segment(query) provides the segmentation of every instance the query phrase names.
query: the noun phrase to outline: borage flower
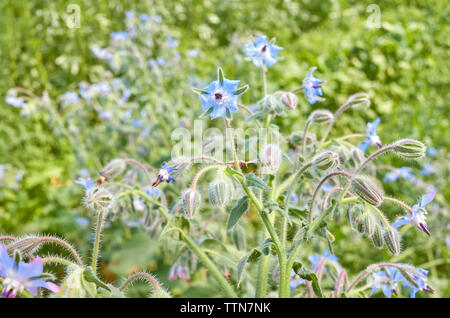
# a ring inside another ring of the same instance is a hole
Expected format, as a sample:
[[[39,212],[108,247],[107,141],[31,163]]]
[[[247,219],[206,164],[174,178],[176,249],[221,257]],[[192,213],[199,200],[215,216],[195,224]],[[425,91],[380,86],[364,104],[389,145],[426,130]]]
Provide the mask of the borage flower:
[[[422,291],[422,290],[433,294],[434,290],[427,284],[426,277],[429,271],[419,268],[416,269],[423,275],[423,277],[418,275],[412,275],[412,279],[417,284],[415,285],[408,281],[404,284],[403,288],[411,288],[410,293],[410,298],[415,298],[415,296],[418,291]]]
[[[176,182],[176,181],[170,174],[174,171],[178,170],[177,168],[173,168],[171,167],[165,168],[166,162],[163,162],[162,168],[160,170],[156,180],[153,182],[152,187],[154,187],[158,185],[162,182],[166,182],[168,183],[171,181]]]
[[[403,225],[410,224],[416,225],[418,229],[424,232],[428,235],[431,235],[427,228],[426,218],[425,214],[428,212],[425,210],[425,206],[433,200],[437,191],[433,190],[422,196],[420,202],[412,207],[412,215],[410,212],[406,212],[406,215],[400,218],[392,224],[396,228]]]
[[[306,283],[304,279],[300,278],[295,272],[294,270],[291,270],[291,273],[289,287],[291,291],[295,289],[298,285]]]
[[[238,110],[237,101],[238,96],[244,93],[248,88],[248,84],[238,89],[239,80],[230,80],[225,78],[222,69],[218,68],[218,80],[212,82],[202,90],[194,88],[193,91],[200,94],[201,104],[202,102],[202,108],[205,112],[202,116],[210,115],[211,119],[212,120],[225,115],[229,119],[231,119],[231,112]]]
[[[268,41],[266,36],[260,36],[254,40],[246,44],[244,48],[246,56],[250,58],[255,66],[260,67],[264,64],[268,67],[273,66],[277,61],[276,57],[283,48],[272,43],[272,41]]]
[[[78,179],[73,182],[80,185],[81,185],[86,189],[84,190],[88,190],[94,187],[94,185],[93,181],[89,178],[85,179],[81,178]]]
[[[317,268],[317,267],[322,260],[326,258],[327,259],[330,261],[335,261],[336,263],[339,259],[338,257],[332,254],[327,250],[329,249],[325,249],[322,255],[317,255],[309,256],[308,259],[311,263],[313,266],[313,268],[314,272]]]
[[[385,182],[393,182],[400,178],[404,178],[414,181],[415,177],[410,168],[406,167],[402,167],[398,169],[397,169],[386,174],[385,178],[384,179]]]
[[[375,121],[367,123],[366,128],[366,132],[367,136],[366,140],[359,145],[359,147],[362,151],[364,153],[367,148],[372,145],[376,145],[377,147],[381,147],[382,143],[379,137],[376,132],[376,129],[380,122],[380,118],[377,118]]]
[[[176,264],[171,267],[169,275],[169,280],[174,280],[178,278],[178,279],[185,280],[189,279],[189,276],[185,270],[181,265]]]
[[[319,96],[323,96],[323,94],[321,86],[322,80],[315,77],[311,74],[318,68],[314,67],[310,69],[310,70],[306,77],[304,78],[303,83],[303,88],[305,92],[305,96],[310,104],[314,104],[321,99]]]
[[[370,296],[372,296],[376,291],[381,290],[386,297],[391,298],[392,294],[396,295],[397,293],[398,283],[405,281],[404,277],[403,277],[398,269],[390,267],[387,267],[387,273],[382,270],[376,273],[371,274],[373,278],[372,283],[373,283]]]
[[[26,289],[35,297],[37,293],[37,287],[40,287],[48,289],[56,293],[60,291],[60,288],[56,285],[52,283],[44,281],[41,277],[43,272],[43,264],[40,257],[36,257],[33,262],[27,263],[15,260],[8,255],[6,247],[2,244],[0,244],[0,277],[4,277],[2,283],[3,287],[1,295],[6,298],[14,298],[18,293],[22,293]]]

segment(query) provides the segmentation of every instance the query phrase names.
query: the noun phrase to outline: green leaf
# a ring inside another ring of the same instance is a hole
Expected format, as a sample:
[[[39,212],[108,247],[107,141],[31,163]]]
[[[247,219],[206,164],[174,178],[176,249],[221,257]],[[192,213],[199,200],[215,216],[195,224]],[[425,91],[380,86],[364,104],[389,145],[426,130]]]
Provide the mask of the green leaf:
[[[320,298],[324,297],[319,284],[317,276],[315,273],[307,269],[299,262],[295,262],[293,266],[293,268],[296,274],[300,276],[301,278],[306,280],[311,281],[313,290],[316,296]]]
[[[240,95],[244,93],[248,90],[249,86],[250,85],[246,85],[238,89],[237,90],[234,94],[235,95]]]
[[[242,258],[239,261],[237,265],[237,286],[239,286],[241,279],[243,271],[247,262],[251,262],[252,263],[257,261],[261,255],[269,255],[270,251],[270,246],[273,242],[273,241],[270,237],[263,242],[261,246],[254,248],[247,254]]]
[[[224,74],[222,68],[219,67],[218,70],[218,80],[219,80],[222,85],[224,81]]]
[[[233,228],[237,223],[243,214],[243,213],[247,211],[248,207],[248,200],[249,200],[248,196],[243,196],[232,209],[228,220],[227,227],[227,231],[231,231]]]
[[[251,186],[256,187],[263,190],[270,190],[271,188],[263,181],[252,173],[251,173],[246,176],[246,180],[245,183],[247,186]]]
[[[213,109],[213,107],[210,107],[209,109],[202,113],[199,117],[200,119],[203,118],[207,117],[208,116],[212,113]]]
[[[189,232],[189,221],[182,215],[180,216],[175,216],[171,218],[164,229],[160,235],[159,239],[168,238],[172,238],[176,240],[181,240],[180,231],[184,231],[182,232],[187,233]]]

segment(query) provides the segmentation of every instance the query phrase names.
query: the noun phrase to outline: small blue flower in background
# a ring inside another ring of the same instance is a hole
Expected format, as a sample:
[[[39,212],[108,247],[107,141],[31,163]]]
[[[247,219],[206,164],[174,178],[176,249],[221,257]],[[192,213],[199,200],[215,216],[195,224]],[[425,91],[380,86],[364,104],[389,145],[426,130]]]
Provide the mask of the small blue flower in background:
[[[166,59],[162,57],[158,57],[156,60],[156,63],[161,66],[165,64],[166,64]]]
[[[144,13],[145,14],[141,14],[139,18],[140,18],[141,21],[146,22],[150,19],[150,16],[149,15]]]
[[[414,281],[418,286],[413,285],[410,281],[406,281],[403,287],[404,288],[411,288],[410,293],[410,298],[415,298],[416,293],[419,291],[433,292],[433,289],[429,286],[428,285],[426,281],[426,276],[427,276],[429,271],[420,268],[416,268],[421,274],[425,276],[425,277],[422,277],[418,275],[412,275],[412,278]]]
[[[129,19],[133,19],[134,17],[134,12],[132,11],[127,11],[125,14],[126,18]]]
[[[20,97],[8,96],[6,98],[6,103],[16,108],[23,108],[27,105],[26,104],[23,98]]]
[[[317,69],[316,67],[312,67],[303,81],[303,88],[305,92],[305,96],[310,104],[313,104],[322,99],[318,96],[323,96],[323,94],[321,86],[322,80],[317,78],[313,76],[313,72]]]
[[[321,189],[326,193],[327,192],[333,187],[330,183],[326,182],[322,187]]]
[[[153,182],[152,187],[154,187],[158,185],[162,182],[166,182],[168,183],[171,181],[176,182],[176,181],[171,174],[173,172],[179,169],[175,168],[173,168],[171,167],[165,168],[166,163],[164,161],[160,170],[156,180]]]
[[[219,67],[218,74],[218,80],[211,82],[208,86],[204,88],[200,96],[203,111],[210,111],[211,120],[215,119],[222,116],[227,115],[227,117],[231,117],[231,112],[238,110],[237,102],[238,96],[244,92],[237,93],[238,89],[239,80],[230,80],[225,78],[221,78],[222,71]]]
[[[90,178],[86,179],[80,178],[76,180],[73,182],[82,186],[87,190],[88,190],[94,187],[94,183],[93,182]]]
[[[392,293],[397,294],[398,283],[405,281],[404,277],[403,277],[398,269],[391,267],[387,267],[387,273],[382,270],[378,272],[372,274],[374,285],[373,283],[370,296],[371,296],[380,289],[386,297],[391,298]]]
[[[431,202],[434,198],[436,193],[435,189],[422,196],[420,202],[412,207],[413,215],[406,210],[406,215],[400,218],[393,223],[394,228],[408,224],[412,224],[416,226],[420,230],[424,232],[428,235],[431,235],[427,228],[426,218],[425,214],[428,212],[425,210],[425,206]]]
[[[415,177],[410,168],[406,167],[402,167],[398,169],[397,169],[386,174],[385,178],[384,179],[385,182],[393,182],[400,178],[405,178],[410,180],[413,181],[415,180]]]
[[[364,153],[367,148],[372,145],[376,145],[377,147],[381,147],[382,145],[381,141],[379,137],[376,132],[376,129],[380,122],[380,118],[377,118],[375,121],[367,123],[366,128],[366,132],[367,136],[366,140],[359,145],[359,147],[362,151]]]
[[[0,181],[3,179],[5,174],[4,175],[5,167],[3,164],[0,164]]]
[[[172,49],[177,47],[178,45],[178,41],[171,36],[170,35],[166,37],[166,42],[169,46],[171,49],[172,47]]]
[[[153,20],[157,23],[161,23],[162,21],[162,17],[158,15],[154,15],[156,16],[153,16]]]
[[[130,118],[132,113],[132,110],[128,110],[124,112],[121,117],[122,120],[126,120]]]
[[[61,97],[62,102],[63,106],[68,106],[66,105],[74,104],[79,101],[79,97],[77,93],[73,92],[65,92]]]
[[[92,85],[92,89],[97,92],[101,95],[105,97],[110,93],[111,89],[111,87],[109,83],[107,82],[100,82]]]
[[[187,56],[195,58],[197,57],[199,53],[199,49],[190,49],[192,50],[188,50],[186,53]]]
[[[421,170],[420,170],[422,175],[424,176],[428,176],[435,173],[436,171],[435,167],[430,164],[426,163],[425,163]]]
[[[131,123],[134,127],[143,127],[143,121],[140,119],[133,119],[132,118]]]
[[[272,66],[277,62],[276,58],[278,54],[283,48],[274,44],[269,42],[266,36],[260,36],[254,40],[247,43],[244,48],[246,56],[250,58],[255,66],[260,67],[264,64],[268,67]]]
[[[169,275],[169,280],[174,280],[177,278],[182,280],[186,280],[189,279],[189,276],[186,271],[181,265],[176,264],[171,267]]]
[[[45,288],[55,293],[59,292],[60,288],[56,285],[50,282],[47,282],[40,278],[43,272],[43,264],[41,259],[38,255],[31,263],[27,263],[20,261],[18,262],[8,255],[6,247],[2,244],[0,244],[0,277],[4,277],[2,283],[3,287],[1,295],[6,298],[12,298],[16,297],[17,293],[21,293],[26,289],[35,297],[37,293],[37,287]]]
[[[450,235],[447,235],[445,240],[447,249],[450,249]]]
[[[311,263],[313,265],[313,269],[314,271],[316,270],[318,265],[322,259],[326,258],[330,261],[338,261],[339,259],[339,258],[329,252],[328,249],[325,249],[322,255],[317,255],[309,256],[308,259]]]
[[[16,182],[20,182],[23,178],[24,173],[23,171],[19,171],[16,176],[15,179]]]
[[[428,147],[427,150],[427,152],[428,156],[433,157],[437,155],[437,153],[438,153],[436,148],[432,147]]]
[[[100,119],[104,121],[109,120],[112,118],[112,113],[110,112],[101,112],[99,115]]]
[[[75,219],[76,223],[80,225],[82,227],[86,227],[90,224],[90,220],[87,218],[80,217],[76,217]]]
[[[147,138],[148,134],[149,135],[151,128],[150,126],[146,126],[141,132],[139,136],[144,139]]]
[[[118,31],[114,32],[114,31],[110,33],[112,40],[117,41],[123,41],[128,39],[129,37],[129,36],[126,31]]]
[[[145,193],[152,198],[155,199],[160,195],[160,190],[158,188],[150,187],[152,186],[147,186],[145,189]]]
[[[113,55],[105,49],[100,48],[97,46],[93,46],[92,49],[92,51],[97,58],[104,60],[109,60],[113,58]]]
[[[299,203],[298,202],[297,195],[296,197],[295,193],[292,193],[290,197],[290,201],[295,204]]]
[[[129,99],[131,95],[131,91],[127,88],[125,88],[123,92],[123,96],[122,94],[121,99],[123,102],[129,101],[127,100]]]
[[[291,291],[295,289],[298,285],[303,284],[305,284],[305,280],[301,278],[296,274],[294,270],[291,270],[291,273],[289,287]]]

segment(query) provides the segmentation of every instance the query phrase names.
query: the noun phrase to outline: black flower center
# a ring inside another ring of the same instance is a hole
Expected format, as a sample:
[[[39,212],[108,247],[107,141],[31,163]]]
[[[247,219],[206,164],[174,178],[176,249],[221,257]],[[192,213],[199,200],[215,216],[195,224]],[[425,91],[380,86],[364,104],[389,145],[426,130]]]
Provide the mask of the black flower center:
[[[223,97],[224,96],[220,93],[215,93],[215,96],[216,100],[221,100]]]
[[[267,49],[267,45],[264,45],[261,50],[263,52],[265,52]]]

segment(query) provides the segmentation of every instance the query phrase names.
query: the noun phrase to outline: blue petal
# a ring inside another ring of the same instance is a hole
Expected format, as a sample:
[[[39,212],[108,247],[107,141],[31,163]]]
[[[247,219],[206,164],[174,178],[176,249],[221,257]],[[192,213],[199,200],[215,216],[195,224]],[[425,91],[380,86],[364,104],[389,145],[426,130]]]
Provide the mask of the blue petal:
[[[230,80],[225,78],[222,84],[222,86],[229,94],[233,94],[237,91],[240,80]]]
[[[244,47],[245,55],[249,57],[253,57],[257,55],[258,53],[257,49],[251,44],[246,44]]]
[[[219,117],[224,116],[226,112],[226,108],[224,106],[220,105],[216,105],[213,110],[211,114],[211,119],[215,119]]]
[[[274,57],[270,56],[265,56],[264,59],[265,64],[269,67],[273,66],[277,61]]]
[[[359,146],[359,147],[362,151],[364,153],[367,148],[368,148],[371,143],[370,139],[367,138],[367,139],[362,142]]]
[[[420,203],[419,202],[420,207],[424,208],[424,207],[434,199],[436,192],[437,191],[431,191],[426,194],[422,196]]]
[[[383,293],[386,297],[391,298],[391,287],[388,285],[383,285],[382,288]]]
[[[282,50],[283,50],[283,48],[274,44],[273,44],[269,46],[270,54],[272,56],[277,56],[278,53]]]
[[[397,220],[391,225],[395,228],[396,228],[400,226],[406,225],[406,224],[410,223],[408,219],[404,218],[401,218]]]
[[[260,36],[256,39],[255,40],[254,45],[255,43],[255,47],[264,46],[262,45],[267,45],[268,43],[267,36],[263,35],[264,36]]]
[[[208,86],[203,89],[205,91],[209,93],[213,93],[217,88],[219,85],[219,81],[215,81],[211,82]]]
[[[19,262],[18,273],[18,275],[25,279],[34,277],[38,277],[42,274],[43,268],[43,264],[40,258],[41,257],[36,257],[36,259],[31,263],[29,263]]]
[[[213,106],[213,102],[210,96],[210,95],[201,94],[200,96],[202,107],[202,108],[205,112],[207,110]]]
[[[261,67],[262,65],[263,60],[261,56],[259,55],[258,55],[252,58],[252,60],[253,64],[258,67]]]

